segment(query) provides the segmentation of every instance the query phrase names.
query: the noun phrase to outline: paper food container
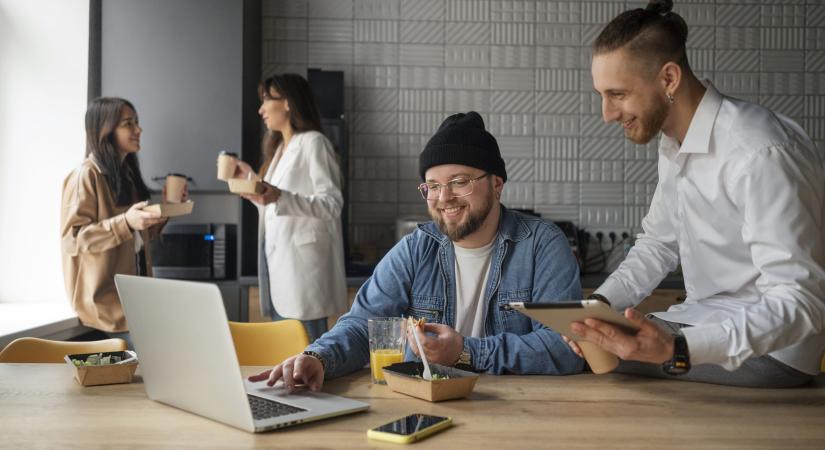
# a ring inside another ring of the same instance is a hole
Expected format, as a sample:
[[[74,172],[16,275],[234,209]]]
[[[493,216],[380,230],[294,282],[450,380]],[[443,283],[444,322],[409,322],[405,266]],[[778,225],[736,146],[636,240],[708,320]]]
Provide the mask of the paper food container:
[[[248,194],[259,194],[264,192],[264,185],[257,180],[252,180],[237,178],[233,178],[228,180],[227,181],[229,186],[230,192],[241,194],[243,193]]]
[[[192,201],[188,201],[181,203],[162,203],[150,205],[142,209],[145,211],[160,213],[162,217],[172,217],[191,214],[194,204]]]
[[[118,356],[125,360],[135,354],[133,352],[119,351],[117,352],[101,352],[95,353],[66,355],[64,359],[68,365],[72,368],[75,380],[82,385],[85,386],[131,383],[138,364],[137,358],[124,364],[113,364],[93,366],[75,366],[72,360],[77,359],[85,361],[88,356],[99,353],[103,356]]]
[[[475,373],[436,364],[430,364],[431,373],[450,377],[446,379],[438,379],[430,381],[423,379],[423,363],[412,361],[393,364],[382,369],[388,386],[394,391],[433,402],[467,397],[472,391],[479,375]]]

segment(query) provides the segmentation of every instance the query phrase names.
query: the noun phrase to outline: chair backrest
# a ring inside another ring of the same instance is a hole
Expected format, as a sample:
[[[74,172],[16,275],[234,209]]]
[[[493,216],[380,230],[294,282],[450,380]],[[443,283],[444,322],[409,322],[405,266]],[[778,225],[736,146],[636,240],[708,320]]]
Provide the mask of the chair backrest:
[[[58,341],[29,337],[22,337],[10,342],[0,353],[0,363],[63,363],[65,355],[101,352],[127,351],[128,345],[123,339],[116,338],[94,341]]]
[[[229,325],[237,355],[240,365],[249,365],[270,366],[277,365],[287,358],[303,351],[309,344],[309,337],[302,323],[297,320],[289,319],[273,322],[243,323],[230,321]]]

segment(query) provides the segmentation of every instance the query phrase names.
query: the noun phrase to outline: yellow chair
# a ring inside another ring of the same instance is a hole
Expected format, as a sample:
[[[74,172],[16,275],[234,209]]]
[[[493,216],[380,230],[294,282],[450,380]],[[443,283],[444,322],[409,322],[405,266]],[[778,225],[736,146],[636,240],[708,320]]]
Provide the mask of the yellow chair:
[[[10,342],[0,353],[0,363],[59,363],[64,362],[64,356],[71,354],[80,354],[102,352],[111,352],[127,350],[128,346],[124,339],[117,338],[95,341],[58,341],[29,337],[22,337]]]
[[[302,323],[298,320],[291,319],[272,322],[259,322],[253,323],[229,322],[230,329],[240,365],[267,366],[277,365],[287,358],[303,351],[309,344],[309,337]]]

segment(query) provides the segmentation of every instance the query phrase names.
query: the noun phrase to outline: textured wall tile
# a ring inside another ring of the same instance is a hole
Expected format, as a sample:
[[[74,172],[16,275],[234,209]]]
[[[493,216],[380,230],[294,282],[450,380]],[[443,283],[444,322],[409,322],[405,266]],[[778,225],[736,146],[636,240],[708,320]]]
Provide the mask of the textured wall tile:
[[[449,22],[445,24],[445,37],[447,45],[456,44],[489,44],[492,29],[488,23],[463,23]]]
[[[689,28],[689,32],[687,46],[689,48],[715,48],[715,42],[716,38],[715,36],[716,28],[711,26],[693,26]]]
[[[489,89],[490,85],[490,71],[487,69],[463,69],[447,68],[444,73],[444,86],[448,88],[467,89]],[[451,107],[448,103],[446,107]]]
[[[761,43],[763,49],[786,49],[803,48],[803,44],[805,40],[805,30],[802,28],[792,28],[785,27],[781,28],[763,28],[761,31]]]
[[[386,44],[367,42],[359,42],[354,44],[354,60],[356,64],[371,65],[394,64],[398,64],[399,58],[399,44],[391,43]]]
[[[718,73],[713,81],[719,91],[728,94],[754,94],[759,92],[759,75],[756,73]]]
[[[580,188],[580,203],[583,205],[617,205],[623,203],[624,189],[623,183],[581,183]]]
[[[542,113],[565,114],[575,114],[580,112],[580,96],[578,92],[540,92],[536,95],[535,106],[536,112]]]
[[[579,180],[582,182],[624,182],[624,162],[620,161],[603,161],[579,160]]]
[[[806,21],[805,19],[806,11],[805,5],[797,5],[781,4],[789,2],[780,2],[780,4],[768,4],[762,5],[762,27],[780,27],[785,26],[789,27],[796,26],[804,26]]]
[[[588,48],[592,46],[598,36],[604,28],[604,24],[585,24],[581,26],[580,36],[581,45],[582,45]]]
[[[804,71],[805,63],[805,59],[804,51],[767,50],[763,50],[762,55],[762,70],[766,71],[787,72],[800,72]]]
[[[508,178],[508,185],[512,182],[519,182],[528,181],[533,182],[534,163],[532,159],[512,159],[504,156]],[[531,192],[532,190],[532,182],[531,184]]]
[[[400,135],[398,139],[399,144],[398,149],[400,155],[407,155],[414,161],[415,167],[412,171],[416,175],[417,173],[418,156],[426,145],[433,133],[428,134],[416,135]]]
[[[534,202],[533,183],[529,182],[512,182],[508,181],[503,188],[501,199],[501,203],[511,208],[517,208],[532,207]]]
[[[755,7],[751,5],[735,4],[719,4],[717,7],[716,22],[721,28],[726,27],[759,27],[761,18],[761,11],[759,7]]]
[[[804,47],[808,50],[825,50],[825,27],[820,28],[809,28],[805,29],[805,43]]]
[[[358,157],[352,159],[352,170],[354,179],[379,180],[392,180],[396,178],[398,163],[398,158],[366,158]]]
[[[477,45],[476,46],[454,45],[449,45],[445,47],[445,65],[448,67],[483,67],[485,68],[490,66],[490,47]]]
[[[550,204],[575,205],[579,205],[579,183],[574,183],[547,182],[545,183],[535,183],[534,190],[535,200],[536,204]]]
[[[536,4],[536,21],[539,23],[581,23],[581,2],[577,1],[573,2],[569,1],[538,1]]]
[[[444,42],[444,23],[439,21],[402,21],[400,25],[400,38],[402,43],[412,43],[441,44]]]
[[[430,221],[427,211],[427,204],[423,200],[412,203],[402,203],[398,205],[399,218],[408,217],[416,217],[423,222]]]
[[[535,66],[536,58],[536,48],[532,46],[493,46],[489,48],[491,63],[491,67],[506,68],[531,68]]]
[[[636,233],[641,232],[641,224],[642,220],[650,209],[646,206],[625,206],[625,222],[624,226],[628,228],[635,230],[632,234]]]
[[[280,0],[263,0],[261,6],[262,10],[261,12],[264,17],[272,16],[277,17],[306,17],[308,14],[308,0],[302,0],[286,1]]]
[[[381,43],[398,42],[398,22],[394,21],[384,20],[380,21],[376,20],[359,20],[355,21],[354,40],[358,42],[377,42]]]
[[[451,89],[445,91],[445,111],[449,113],[458,112],[465,112],[473,110],[480,112],[491,111],[490,100],[491,92],[484,90],[459,90]]]
[[[467,22],[488,22],[490,15],[490,0],[448,0],[446,4],[446,20],[450,21]]]
[[[362,87],[399,87],[399,68],[394,66],[354,66],[353,86]]]
[[[716,48],[721,49],[758,49],[761,41],[761,33],[759,28],[753,27],[744,28],[732,27],[717,27],[716,32]]]
[[[353,128],[356,133],[395,133],[399,130],[398,121],[398,117],[397,113],[381,112],[354,112]]]
[[[532,69],[493,69],[490,71],[491,79],[491,88],[495,90],[528,90],[532,91],[535,85],[535,71]]]
[[[398,102],[398,90],[394,89],[354,89],[354,107],[356,111],[396,111]]]
[[[393,228],[396,218],[396,209],[394,203],[354,203],[351,204],[353,221],[358,224],[390,224],[389,233],[393,234]],[[374,236],[372,239],[366,238],[365,243],[371,243],[375,241]]]
[[[539,205],[537,204],[534,210],[544,218],[555,221],[570,221],[578,224],[579,214],[579,207],[576,205]]]
[[[595,228],[602,227],[625,227],[624,214],[624,208],[620,206],[581,206],[579,221],[580,226]]]
[[[492,22],[532,22],[535,20],[536,8],[536,3],[530,0],[492,0],[490,5]]]
[[[511,136],[496,137],[502,155],[505,159],[512,158],[532,159],[534,156],[533,141],[533,137]]]
[[[413,44],[402,44],[400,46],[400,64],[410,66],[444,66],[444,52],[445,50],[443,45]]]
[[[534,175],[536,181],[545,182],[549,181],[562,182],[578,182],[579,168],[580,161],[576,160],[536,160],[536,171]]]
[[[810,4],[807,6],[806,17],[806,25],[810,27],[822,27],[825,22],[825,4],[819,3],[821,4]]]
[[[265,58],[267,62],[276,63],[307,63],[308,46],[306,42],[294,41],[267,41],[264,45],[264,50],[266,54]]]
[[[355,18],[360,19],[397,19],[400,15],[400,0],[355,0]]]
[[[825,95],[825,72],[818,73],[805,73],[805,94],[812,95]]]
[[[760,96],[760,104],[769,109],[783,114],[797,120],[805,115],[805,97],[801,96],[780,96]]]
[[[536,121],[535,132],[537,136],[579,136],[579,118],[575,115],[541,115],[537,114],[535,120]]]
[[[762,73],[760,76],[760,94],[767,94],[801,95],[805,93],[805,81],[804,74],[800,73]]]
[[[495,90],[490,92],[492,109],[498,112],[530,112],[534,111],[535,96],[532,91],[505,91]]]
[[[588,115],[597,115],[601,117],[602,113],[602,97],[597,92],[591,91],[584,91],[579,93],[580,99],[580,113]]]
[[[656,182],[658,175],[656,161],[627,161],[624,166],[625,170],[624,181],[630,183],[649,183]]]
[[[398,106],[401,111],[443,111],[444,98],[443,91],[439,90],[423,89],[401,89],[398,94]]]
[[[354,222],[351,228],[351,243],[356,253],[361,254],[364,259],[377,262],[384,252],[390,248],[395,242],[395,238],[394,223],[363,224]],[[353,217],[356,213],[360,214],[369,212],[358,208],[353,208]],[[396,207],[392,207],[392,212],[396,211]]]
[[[825,96],[819,95],[821,96],[814,96],[804,97],[805,101],[805,108],[804,115],[810,117],[816,118],[822,121],[825,121]],[[821,149],[819,150],[825,151],[825,149]]]
[[[309,41],[351,42],[353,39],[353,20],[317,19],[311,18],[309,21]]]
[[[751,72],[758,71],[760,66],[760,50],[717,50],[716,55],[716,70],[720,71],[735,72]]]
[[[574,137],[535,137],[536,159],[561,159],[578,160],[580,143],[579,139]]]
[[[423,113],[403,111],[399,113],[399,132],[406,134],[431,134],[435,132],[443,119],[441,113]]]
[[[809,72],[825,72],[825,51],[806,51],[805,54],[805,70]]]
[[[296,73],[301,74],[307,72],[307,65],[302,63],[294,63],[296,64],[288,63],[282,64],[267,62],[265,59],[262,64],[262,79],[278,73]]]
[[[602,116],[587,115],[581,117],[581,136],[613,137],[622,136],[623,133],[621,127],[614,123],[604,123]]]
[[[352,19],[354,16],[354,9],[353,0],[309,0],[309,17],[318,18],[331,18]]]
[[[490,24],[491,28],[491,43],[499,45],[532,45],[534,42],[534,24],[530,23],[502,23],[494,22]]]
[[[656,161],[658,158],[658,140],[656,139],[651,140],[648,144],[636,144],[627,139],[624,139],[624,144],[625,160],[645,160]]]
[[[580,47],[572,47],[540,46],[535,48],[535,65],[537,68],[558,69],[575,69],[583,67],[583,53]],[[590,68],[589,57],[585,66]]]
[[[443,20],[445,12],[445,0],[403,0],[401,3],[401,18],[404,20],[431,20],[436,21]]]
[[[426,88],[435,89],[444,87],[444,69],[439,67],[400,67],[400,87],[409,88]]]
[[[495,136],[529,136],[533,134],[533,114],[487,114],[487,127],[489,132]]]
[[[536,35],[535,40],[537,45],[565,46],[568,45],[580,45],[581,39],[581,25],[538,24],[536,25],[535,33]]]
[[[581,141],[580,157],[583,159],[594,160],[622,160],[624,153],[624,138],[617,138],[613,137],[607,138],[583,137]]]
[[[308,28],[306,18],[285,18],[263,17],[262,32],[264,41],[273,40],[281,41],[290,40],[306,41],[308,38]]]
[[[674,4],[674,11],[680,15],[685,20],[689,27],[690,33],[692,33],[694,28],[703,25],[714,25],[716,21],[717,9],[716,5],[702,4],[687,4],[683,2]]]
[[[394,134],[357,134],[353,136],[352,154],[356,156],[389,157],[395,157],[398,153],[398,136]]]
[[[350,201],[357,202],[395,202],[398,200],[397,185],[397,181],[393,180],[367,180],[354,180],[350,185]]]
[[[352,43],[310,42],[308,52],[308,63],[316,65],[329,65],[334,64],[343,65],[352,63],[354,52]]]
[[[536,70],[536,90],[541,91],[577,91],[579,88],[580,73],[576,70],[542,69]]]
[[[625,10],[626,6],[619,2],[604,2],[600,3],[582,2],[582,22],[590,24],[599,24],[603,26]]]
[[[655,191],[656,183],[635,183],[625,182],[624,187],[625,194],[624,203],[627,205],[650,205],[654,191]]]
[[[687,52],[689,62],[692,69],[696,71],[711,71],[715,70],[715,54],[716,50],[712,49],[688,49]]]

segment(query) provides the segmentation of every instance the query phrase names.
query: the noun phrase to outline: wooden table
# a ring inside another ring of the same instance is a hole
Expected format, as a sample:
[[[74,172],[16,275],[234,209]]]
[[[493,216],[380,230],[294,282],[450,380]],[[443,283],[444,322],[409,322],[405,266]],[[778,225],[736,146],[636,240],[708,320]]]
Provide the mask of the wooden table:
[[[261,434],[251,434],[147,399],[140,377],[132,384],[83,388],[74,381],[69,367],[57,364],[0,364],[0,448],[185,448],[190,447],[235,448],[269,447],[290,448],[404,448],[368,440],[365,430],[414,412],[453,416],[456,426],[415,444],[415,448],[470,448],[487,450],[517,448],[709,448],[825,448],[825,377],[810,387],[791,390],[759,390],[640,378],[613,374],[599,376],[590,374],[562,377],[536,376],[482,376],[470,398],[434,404],[395,393],[384,386],[372,385],[366,370],[327,383],[324,390],[371,403],[370,411]],[[244,373],[254,373],[258,369],[245,366]]]

